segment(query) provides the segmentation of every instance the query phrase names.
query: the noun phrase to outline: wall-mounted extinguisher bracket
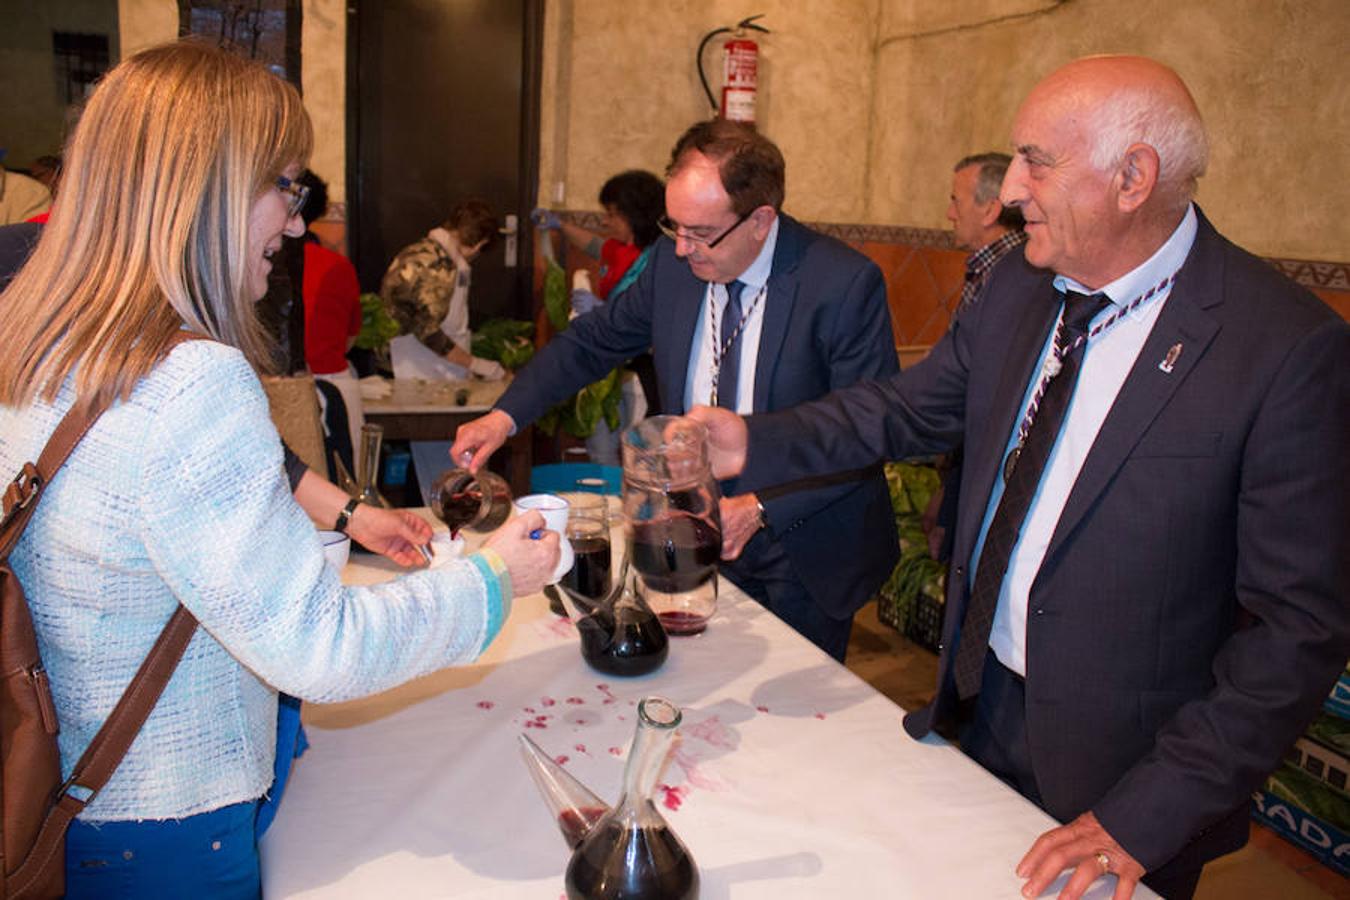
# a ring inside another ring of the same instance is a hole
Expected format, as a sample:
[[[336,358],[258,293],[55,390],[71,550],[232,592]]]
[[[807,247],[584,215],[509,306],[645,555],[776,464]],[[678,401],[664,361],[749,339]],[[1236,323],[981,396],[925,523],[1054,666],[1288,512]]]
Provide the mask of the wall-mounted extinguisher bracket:
[[[758,74],[758,44],[747,34],[753,31],[768,34],[769,30],[755,23],[763,14],[746,18],[733,27],[721,27],[706,34],[700,42],[696,58],[700,80],[712,110],[723,119],[754,124]],[[704,50],[709,42],[719,35],[729,33],[733,36],[722,46],[723,72],[719,95],[715,95],[708,82],[703,67]]]

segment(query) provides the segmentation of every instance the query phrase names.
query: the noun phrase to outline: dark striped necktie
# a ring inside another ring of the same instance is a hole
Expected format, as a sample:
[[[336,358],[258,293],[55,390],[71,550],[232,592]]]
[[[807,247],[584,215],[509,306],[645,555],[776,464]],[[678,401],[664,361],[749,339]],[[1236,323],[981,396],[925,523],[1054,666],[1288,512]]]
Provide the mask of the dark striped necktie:
[[[1055,354],[1071,348],[1060,361],[1060,369],[1048,380],[1023,444],[1011,452],[1015,453],[1003,492],[980,553],[971,595],[958,639],[953,668],[958,694],[963,700],[978,692],[997,602],[1012,553],[1020,537],[1020,531],[1061,428],[1076,383],[1086,342],[1074,343],[1086,333],[1091,319],[1110,302],[1104,294],[1085,295],[1069,291],[1065,297],[1061,326],[1056,335]]]

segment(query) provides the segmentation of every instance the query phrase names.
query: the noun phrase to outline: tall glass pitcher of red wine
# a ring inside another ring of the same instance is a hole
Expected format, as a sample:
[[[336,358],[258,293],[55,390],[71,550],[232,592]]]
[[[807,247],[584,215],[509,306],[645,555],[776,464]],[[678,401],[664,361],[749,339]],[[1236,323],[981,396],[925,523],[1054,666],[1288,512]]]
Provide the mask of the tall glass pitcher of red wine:
[[[718,485],[711,472],[705,426],[688,418],[674,416],[656,416],[643,421],[626,431],[623,438],[623,499],[628,557],[641,580],[643,597],[671,636],[702,633],[717,607],[717,566],[722,545]]]

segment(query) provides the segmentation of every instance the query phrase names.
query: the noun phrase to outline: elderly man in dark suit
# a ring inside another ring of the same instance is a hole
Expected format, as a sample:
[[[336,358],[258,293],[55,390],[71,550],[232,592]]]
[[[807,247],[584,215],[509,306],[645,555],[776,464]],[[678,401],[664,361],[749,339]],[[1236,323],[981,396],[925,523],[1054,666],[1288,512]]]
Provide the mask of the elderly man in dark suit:
[[[655,243],[652,259],[633,286],[599,310],[577,318],[521,371],[492,412],[460,428],[451,454],[458,461],[469,451],[477,468],[510,434],[631,356],[652,348],[662,407],[677,414],[698,403],[716,403],[746,413],[785,409],[864,379],[898,372],[884,284],[878,268],[862,255],[782,214],[785,163],[776,145],[749,127],[716,120],[693,125],[677,142],[667,171],[665,238]],[[886,486],[878,465],[786,493],[764,490],[782,479],[771,459],[749,468],[737,482],[725,484],[722,506],[724,574],[787,623],[839,660],[844,659],[853,614],[886,579],[897,557],[897,538]]]
[[[1099,57],[1077,61],[1051,74],[1032,91],[1013,123],[1014,158],[1001,197],[1025,213],[1028,243],[997,266],[982,300],[961,316],[925,361],[895,378],[864,384],[792,411],[743,420],[717,410],[696,410],[711,425],[717,471],[727,474],[771,456],[779,469],[803,475],[866,464],[880,457],[939,451],[962,439],[967,447],[936,697],[905,721],[915,737],[970,708],[962,749],[1067,824],[1042,835],[1016,869],[1035,897],[1064,869],[1074,870],[1061,897],[1074,898],[1107,871],[1118,876],[1116,899],[1128,897],[1139,879],[1167,897],[1190,897],[1205,862],[1246,842],[1250,794],[1314,714],[1350,653],[1350,327],[1319,301],[1219,235],[1190,200],[1206,159],[1206,134],[1191,96],[1174,72],[1145,58]]]

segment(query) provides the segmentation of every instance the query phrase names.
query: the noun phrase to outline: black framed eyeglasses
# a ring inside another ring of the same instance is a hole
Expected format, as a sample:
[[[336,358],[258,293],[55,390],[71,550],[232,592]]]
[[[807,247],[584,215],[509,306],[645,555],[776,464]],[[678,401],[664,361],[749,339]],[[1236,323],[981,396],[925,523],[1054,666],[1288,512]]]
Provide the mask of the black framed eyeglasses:
[[[288,217],[293,217],[300,214],[306,203],[310,190],[308,186],[299,183],[283,175],[279,175],[276,180],[276,187],[287,198],[288,206]]]
[[[688,242],[703,245],[705,249],[713,249],[741,225],[748,220],[753,213],[753,209],[742,215],[730,226],[714,238],[707,238],[691,233],[686,229],[682,232],[681,227],[667,216],[662,216],[657,223],[659,229],[667,236],[674,240],[682,239]]]

